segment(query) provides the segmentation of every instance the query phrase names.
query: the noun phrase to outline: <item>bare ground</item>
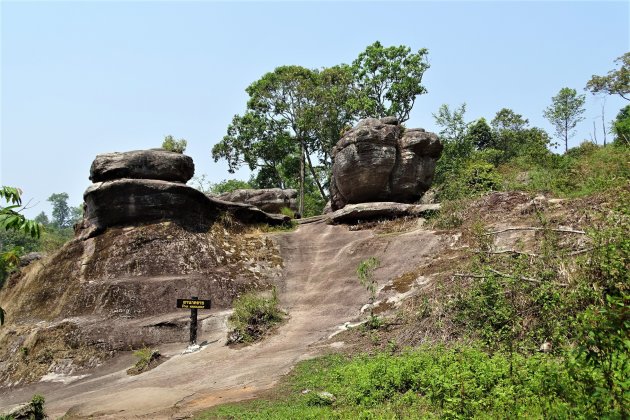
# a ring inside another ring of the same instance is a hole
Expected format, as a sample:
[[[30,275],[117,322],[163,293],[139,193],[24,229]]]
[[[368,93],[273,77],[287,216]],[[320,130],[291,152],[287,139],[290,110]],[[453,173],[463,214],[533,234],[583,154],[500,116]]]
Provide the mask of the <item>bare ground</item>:
[[[34,392],[46,396],[46,411],[53,418],[65,415],[69,418],[184,418],[197,411],[221,403],[252,398],[272,386],[300,360],[316,355],[331,347],[344,347],[344,342],[329,339],[335,332],[344,330],[343,324],[361,319],[360,309],[368,301],[368,294],[356,279],[356,267],[362,259],[377,257],[382,262],[374,277],[382,286],[412,271],[437,251],[440,241],[432,232],[420,228],[404,233],[377,235],[368,230],[351,231],[345,226],[332,226],[317,223],[301,226],[296,232],[274,235],[273,239],[279,245],[284,264],[283,274],[277,282],[280,302],[291,318],[275,334],[254,345],[238,349],[225,346],[227,312],[211,312],[199,340],[208,342],[197,353],[181,354],[187,343],[169,345],[159,349],[169,360],[150,371],[136,376],[128,376],[124,371],[133,364],[132,356],[127,355],[91,372],[89,376],[67,384],[42,382],[0,394],[0,409],[28,400]],[[385,288],[380,299],[394,290]]]

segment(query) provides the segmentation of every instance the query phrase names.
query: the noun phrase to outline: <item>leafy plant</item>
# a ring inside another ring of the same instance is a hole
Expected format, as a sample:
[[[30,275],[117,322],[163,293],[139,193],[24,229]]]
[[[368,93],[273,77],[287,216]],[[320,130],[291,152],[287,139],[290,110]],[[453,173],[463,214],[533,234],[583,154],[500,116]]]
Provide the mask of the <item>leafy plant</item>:
[[[228,324],[231,329],[228,335],[228,344],[241,343],[251,343],[260,339],[272,328],[283,320],[285,315],[279,308],[276,288],[274,287],[270,298],[251,293],[247,293],[235,299],[233,303],[233,312],[228,319]]]
[[[375,300],[378,283],[374,278],[374,270],[380,266],[380,262],[376,257],[371,257],[364,260],[359,263],[356,270],[357,276],[362,286],[364,286],[370,295],[369,299],[370,307],[370,315],[366,324],[365,324],[368,329],[377,329],[382,326],[382,322],[378,316],[374,315],[373,308],[373,304]]]
[[[183,139],[176,140],[172,135],[166,135],[162,144],[162,149],[178,153],[183,153],[187,146],[187,140]]]
[[[146,347],[144,347],[135,351],[134,351],[133,355],[138,359],[133,367],[127,370],[127,373],[131,375],[136,375],[146,371],[153,367],[157,361],[161,358],[161,354],[158,349],[153,349]]]

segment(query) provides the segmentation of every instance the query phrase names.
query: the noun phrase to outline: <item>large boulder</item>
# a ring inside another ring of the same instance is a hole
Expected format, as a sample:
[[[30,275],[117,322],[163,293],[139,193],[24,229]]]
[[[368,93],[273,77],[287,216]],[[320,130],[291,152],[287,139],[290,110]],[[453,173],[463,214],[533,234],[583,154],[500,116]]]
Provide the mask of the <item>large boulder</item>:
[[[237,203],[243,203],[252,205],[268,213],[280,213],[283,208],[288,208],[297,212],[297,190],[293,189],[288,189],[272,188],[270,189],[240,189],[230,192],[221,194],[215,197],[220,200]]]
[[[349,204],[372,202],[395,202],[412,203],[421,198],[422,194],[430,188],[433,178],[435,166],[443,147],[436,134],[420,129],[404,129],[395,118],[388,117],[380,119],[369,118],[361,121],[342,138],[332,150],[333,159],[331,189],[331,210],[338,210]]]
[[[85,217],[88,223],[101,229],[113,226],[131,225],[164,220],[176,221],[181,225],[202,230],[207,229],[215,219],[218,213],[216,206],[201,192],[184,184],[159,180],[141,179],[120,179],[92,184],[84,193],[84,200],[86,204],[86,212]]]
[[[99,154],[93,162],[90,171],[89,179],[93,182],[100,182],[126,178],[137,179],[149,179],[184,183],[191,179],[194,174],[194,164],[192,158],[182,154],[159,149],[133,151]]]
[[[82,236],[92,236],[106,228],[116,226],[133,226],[141,224],[162,221],[172,221],[184,227],[197,231],[206,231],[222,212],[229,212],[238,220],[245,223],[266,223],[272,225],[279,225],[290,221],[289,216],[269,214],[251,205],[227,202],[210,197],[195,189],[184,184],[166,181],[142,179],[121,179],[93,184],[84,193],[86,213],[79,229],[85,232]]]

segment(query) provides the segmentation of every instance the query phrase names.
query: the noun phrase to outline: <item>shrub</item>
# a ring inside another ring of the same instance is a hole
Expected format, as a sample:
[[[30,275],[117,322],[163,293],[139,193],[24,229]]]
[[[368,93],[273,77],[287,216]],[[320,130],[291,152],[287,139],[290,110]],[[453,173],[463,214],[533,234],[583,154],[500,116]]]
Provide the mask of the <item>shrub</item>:
[[[250,293],[245,294],[235,299],[233,303],[234,312],[228,319],[228,324],[231,330],[228,336],[228,344],[239,343],[250,343],[260,339],[274,326],[281,322],[284,318],[284,313],[279,309],[276,288],[274,287],[270,298]]]
[[[177,140],[171,135],[165,136],[162,145],[162,149],[178,153],[183,153],[187,146],[187,141],[184,139]]]
[[[127,373],[131,375],[136,375],[151,369],[156,365],[158,361],[161,357],[160,351],[156,349],[152,349],[145,347],[138,350],[134,351],[133,355],[138,359],[135,365],[131,368],[127,370]]]

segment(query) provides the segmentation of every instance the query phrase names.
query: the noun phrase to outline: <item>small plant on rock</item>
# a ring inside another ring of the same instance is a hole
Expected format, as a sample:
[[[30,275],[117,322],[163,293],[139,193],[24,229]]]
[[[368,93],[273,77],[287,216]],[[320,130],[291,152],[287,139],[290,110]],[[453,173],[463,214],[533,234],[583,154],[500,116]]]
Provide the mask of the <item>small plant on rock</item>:
[[[380,266],[380,262],[376,257],[371,257],[360,262],[356,269],[357,276],[360,282],[366,289],[370,295],[369,301],[370,305],[370,317],[366,325],[370,329],[378,329],[382,324],[378,317],[373,314],[373,304],[375,300],[378,283],[374,278],[373,275],[374,270]]]
[[[161,354],[158,349],[153,349],[146,347],[134,351],[133,355],[138,358],[136,364],[131,368],[126,371],[130,375],[136,375],[149,370],[159,364],[159,359],[161,358]]]
[[[267,332],[284,319],[284,314],[279,308],[276,288],[274,287],[270,298],[250,293],[245,294],[235,299],[233,303],[234,311],[227,321],[231,329],[228,335],[227,344],[246,343],[251,343],[260,340]]]

